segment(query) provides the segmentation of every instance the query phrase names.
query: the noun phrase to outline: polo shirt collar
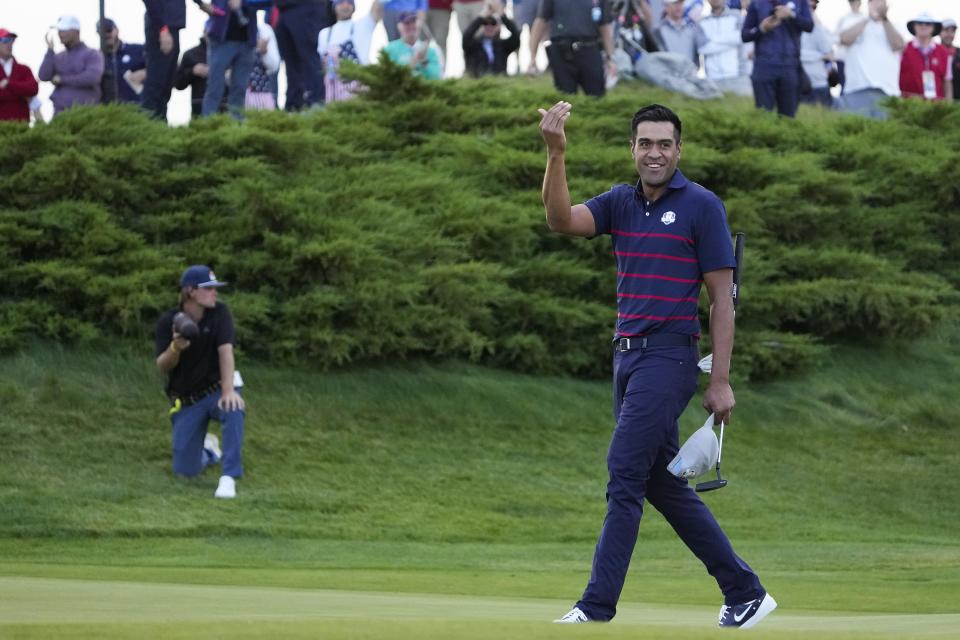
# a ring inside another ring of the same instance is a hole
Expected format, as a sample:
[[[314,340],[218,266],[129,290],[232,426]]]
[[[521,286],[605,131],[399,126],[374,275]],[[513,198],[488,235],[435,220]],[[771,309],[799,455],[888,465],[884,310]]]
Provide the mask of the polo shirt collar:
[[[686,187],[689,181],[686,178],[678,168],[671,179],[667,187],[667,191],[677,190]],[[635,192],[637,196],[642,198],[644,197],[643,190],[642,181],[639,177],[635,185]]]

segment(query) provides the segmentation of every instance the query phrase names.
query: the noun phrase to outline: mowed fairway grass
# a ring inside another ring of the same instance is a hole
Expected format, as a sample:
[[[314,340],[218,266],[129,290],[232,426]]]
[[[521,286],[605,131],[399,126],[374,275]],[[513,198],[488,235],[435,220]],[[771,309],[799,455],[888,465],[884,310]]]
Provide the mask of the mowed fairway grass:
[[[126,345],[72,350],[36,345],[0,361],[0,638],[264,638],[713,638],[720,599],[716,584],[652,508],[646,512],[619,614],[612,624],[563,629],[548,622],[566,611],[583,589],[604,510],[605,454],[612,423],[608,382],[526,376],[456,364],[415,364],[324,373],[273,368],[240,359],[249,405],[245,476],[236,501],[215,501],[216,470],[188,482],[169,472],[169,425],[149,350]],[[758,638],[960,638],[960,517],[955,374],[960,368],[960,332],[953,323],[931,339],[889,346],[837,348],[821,368],[793,379],[737,385],[738,405],[723,448],[728,488],[705,496],[742,556],[756,568],[781,607],[752,634]],[[681,421],[682,437],[696,429],[705,418],[696,398]]]

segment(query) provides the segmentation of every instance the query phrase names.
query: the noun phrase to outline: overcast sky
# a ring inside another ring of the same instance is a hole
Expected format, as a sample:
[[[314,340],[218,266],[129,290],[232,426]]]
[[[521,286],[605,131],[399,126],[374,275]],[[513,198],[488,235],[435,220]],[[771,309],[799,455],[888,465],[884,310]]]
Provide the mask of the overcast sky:
[[[99,0],[0,0],[0,26],[19,34],[14,49],[15,57],[36,72],[45,52],[44,36],[59,15],[72,14],[79,18],[82,25],[81,37],[88,45],[97,46],[95,26],[99,13]],[[960,18],[960,0],[890,0],[890,16],[895,25],[906,34],[906,21],[925,10],[940,20],[949,17]],[[132,42],[143,42],[143,22],[144,6],[142,0],[105,0],[106,14],[117,22],[122,39]],[[191,1],[187,0],[188,12],[187,27],[180,35],[181,52],[194,46],[199,40],[206,17]],[[817,12],[825,25],[832,30],[841,16],[848,12],[848,0],[822,0]],[[189,91],[175,91],[168,110],[171,123],[182,124],[188,121],[190,114]],[[447,75],[461,75],[463,68],[462,56],[457,55],[459,48],[459,34],[454,26],[449,43],[450,58],[447,62]],[[47,118],[51,111],[48,99],[53,87],[48,83],[41,83],[40,96],[45,102]],[[358,16],[368,12],[372,0],[356,0]],[[380,25],[374,39],[375,46],[385,44],[386,38]],[[525,43],[521,50],[525,68],[527,56]]]

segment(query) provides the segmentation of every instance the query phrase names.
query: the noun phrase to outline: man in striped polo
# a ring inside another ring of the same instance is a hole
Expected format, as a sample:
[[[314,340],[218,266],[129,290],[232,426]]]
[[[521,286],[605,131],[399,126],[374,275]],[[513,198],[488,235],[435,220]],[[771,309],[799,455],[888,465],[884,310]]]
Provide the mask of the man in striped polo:
[[[719,626],[751,628],[777,606],[754,572],[735,552],[716,520],[687,482],[670,474],[666,467],[679,450],[678,418],[697,389],[699,323],[697,310],[701,282],[706,284],[710,300],[710,330],[713,346],[713,368],[702,406],[720,421],[728,422],[735,403],[728,375],[734,335],[732,272],[735,262],[725,210],[717,195],[686,179],[677,168],[681,153],[681,120],[665,106],[653,105],[640,109],[632,119],[631,150],[640,177],[636,185],[619,185],[585,203],[572,206],[565,173],[565,123],[571,112],[571,104],[561,101],[548,110],[541,109],[540,132],[546,144],[548,157],[542,192],[548,226],[552,231],[590,238],[603,234],[611,234],[618,272],[618,311],[614,355],[614,414],[617,424],[608,452],[607,513],[595,552],[590,581],[578,604],[557,623],[612,620],[637,538],[645,498],[660,512],[717,581],[724,596]]]

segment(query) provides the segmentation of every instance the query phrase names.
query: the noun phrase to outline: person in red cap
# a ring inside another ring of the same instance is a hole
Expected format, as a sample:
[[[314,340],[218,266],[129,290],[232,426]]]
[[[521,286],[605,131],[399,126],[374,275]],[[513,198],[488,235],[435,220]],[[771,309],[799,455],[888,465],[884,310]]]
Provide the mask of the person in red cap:
[[[8,120],[29,122],[30,114],[29,104],[32,97],[36,96],[38,92],[38,83],[31,70],[25,65],[18,63],[12,54],[13,44],[17,35],[4,28],[0,28],[0,120]]]

